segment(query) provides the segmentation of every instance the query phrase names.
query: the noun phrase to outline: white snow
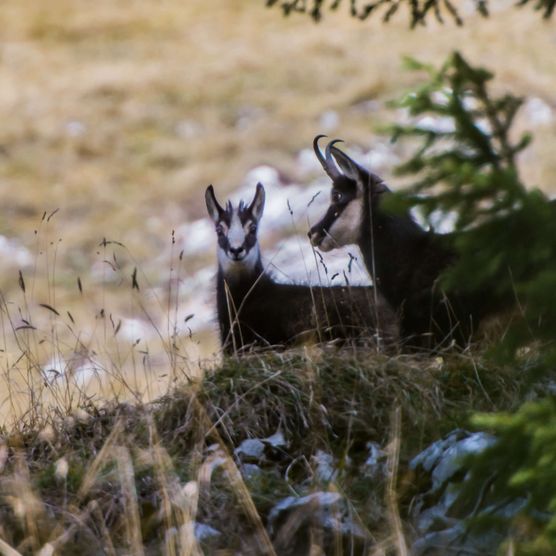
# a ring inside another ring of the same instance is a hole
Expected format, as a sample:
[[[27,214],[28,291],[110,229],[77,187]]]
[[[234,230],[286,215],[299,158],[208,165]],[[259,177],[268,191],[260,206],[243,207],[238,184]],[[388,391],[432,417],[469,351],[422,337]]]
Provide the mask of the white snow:
[[[207,248],[215,237],[214,226],[208,217],[178,226],[175,230],[175,239],[181,251],[182,249],[185,255],[197,255],[206,252]]]
[[[340,117],[337,111],[331,110],[327,110],[320,115],[319,122],[319,129],[329,132],[334,130],[338,128],[340,124]]]
[[[154,324],[145,320],[134,318],[123,318],[121,322],[120,329],[118,335],[121,338],[135,343],[138,340],[147,340],[151,339],[157,335],[155,322]]]
[[[530,97],[525,103],[523,109],[527,117],[530,124],[536,126],[546,126],[551,125],[554,121],[554,111],[552,107],[542,99],[538,97]]]
[[[31,266],[33,262],[33,257],[30,251],[19,243],[19,240],[8,238],[6,236],[0,235],[0,256],[2,259],[4,265],[10,264],[22,268]]]

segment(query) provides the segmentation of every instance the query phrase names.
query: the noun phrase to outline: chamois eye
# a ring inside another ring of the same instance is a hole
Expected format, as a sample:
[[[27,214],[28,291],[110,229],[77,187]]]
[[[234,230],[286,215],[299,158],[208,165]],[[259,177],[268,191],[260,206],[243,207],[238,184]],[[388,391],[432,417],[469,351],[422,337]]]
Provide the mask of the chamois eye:
[[[251,234],[255,234],[257,230],[257,225],[253,223],[249,225],[249,231]]]
[[[343,199],[343,196],[341,192],[337,191],[333,191],[332,194],[332,201],[335,203],[341,203]]]
[[[217,225],[215,229],[216,229],[216,234],[220,236],[223,235],[224,231],[222,226],[221,225]]]

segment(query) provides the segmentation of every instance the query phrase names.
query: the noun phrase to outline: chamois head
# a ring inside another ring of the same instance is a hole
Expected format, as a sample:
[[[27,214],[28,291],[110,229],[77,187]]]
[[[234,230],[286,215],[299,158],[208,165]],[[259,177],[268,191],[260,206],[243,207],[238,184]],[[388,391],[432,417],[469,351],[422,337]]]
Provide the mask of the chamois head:
[[[317,143],[325,135],[317,135],[312,143],[316,155],[323,168],[332,181],[330,205],[323,218],[311,228],[308,234],[313,245],[324,251],[329,251],[337,247],[352,244],[359,244],[361,237],[362,223],[369,209],[374,210],[379,201],[380,196],[384,193],[390,191],[380,177],[363,168],[334,145],[342,140],[333,140],[327,144],[324,156]]]
[[[265,198],[265,193],[262,184],[258,183],[256,189],[255,196],[248,206],[242,200],[236,208],[228,201],[225,209],[219,204],[215,196],[213,186],[209,185],[205,194],[205,199],[208,212],[215,225],[216,232],[218,239],[218,260],[220,267],[224,274],[230,276],[247,271],[253,271],[260,263],[260,252],[257,240],[257,233],[258,225],[263,213]]]

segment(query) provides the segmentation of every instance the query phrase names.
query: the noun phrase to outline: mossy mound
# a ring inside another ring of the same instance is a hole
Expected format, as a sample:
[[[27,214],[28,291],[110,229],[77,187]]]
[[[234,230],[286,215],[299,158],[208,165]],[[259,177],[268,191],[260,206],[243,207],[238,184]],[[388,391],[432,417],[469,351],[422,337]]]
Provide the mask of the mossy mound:
[[[385,506],[385,481],[366,477],[361,471],[369,441],[385,447],[395,436],[402,446],[396,464],[403,480],[400,493],[410,490],[405,462],[431,440],[456,427],[465,425],[471,411],[512,410],[520,401],[527,376],[518,370],[485,368],[480,359],[456,352],[439,356],[406,356],[388,357],[364,350],[318,348],[262,353],[224,360],[219,368],[206,372],[203,380],[181,385],[173,392],[145,407],[126,404],[83,408],[77,416],[58,418],[43,431],[29,430],[4,438],[7,455],[1,480],[4,494],[0,508],[0,537],[23,553],[34,553],[49,541],[59,554],[99,554],[109,541],[115,550],[144,548],[154,554],[195,541],[193,524],[200,522],[222,532],[218,540],[203,540],[208,546],[246,551],[271,543],[266,528],[268,514],[280,499],[324,489],[340,492],[358,518],[358,526],[373,533],[389,527]],[[259,460],[252,475],[234,451],[245,439],[264,439],[278,432],[282,433],[288,446],[274,449]],[[318,454],[328,454],[338,471],[326,480],[319,471]]]

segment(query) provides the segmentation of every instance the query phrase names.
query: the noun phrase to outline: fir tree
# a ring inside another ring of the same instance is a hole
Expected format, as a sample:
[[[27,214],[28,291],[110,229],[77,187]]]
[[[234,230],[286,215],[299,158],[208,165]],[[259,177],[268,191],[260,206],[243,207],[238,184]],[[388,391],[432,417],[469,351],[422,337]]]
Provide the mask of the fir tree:
[[[387,22],[404,7],[409,12],[410,24],[412,28],[418,25],[425,25],[428,19],[433,18],[442,24],[447,18],[460,26],[464,23],[456,2],[449,0],[334,0],[327,2],[323,0],[265,0],[268,7],[280,7],[285,16],[294,13],[308,14],[315,21],[320,21],[326,12],[332,12],[344,7],[353,17],[363,20],[375,15],[380,15],[385,23]],[[556,5],[556,0],[519,0],[515,6],[533,5],[534,9],[540,11],[545,19],[550,19]],[[489,0],[473,0],[475,11],[484,17],[489,17]]]
[[[437,213],[455,215],[456,227],[453,240],[459,252],[459,262],[443,276],[445,286],[484,296],[485,303],[502,306],[511,302],[516,314],[505,333],[489,352],[492,372],[502,363],[516,366],[536,380],[536,390],[544,393],[540,400],[525,403],[515,414],[476,415],[473,424],[494,431],[499,441],[471,462],[471,476],[465,494],[476,497],[476,505],[487,500],[491,510],[480,512],[480,522],[489,526],[502,519],[515,539],[518,554],[556,554],[556,399],[550,386],[556,366],[556,204],[530,184],[526,185],[519,175],[515,159],[531,140],[528,134],[512,141],[511,127],[522,100],[510,94],[495,97],[488,88],[493,75],[484,69],[473,67],[455,52],[440,70],[409,60],[410,68],[428,72],[429,81],[417,90],[405,95],[399,104],[407,109],[416,123],[392,127],[392,140],[409,139],[418,145],[410,159],[398,169],[399,173],[411,177],[413,184],[408,191],[395,197],[391,207],[419,205],[428,217]],[[521,510],[502,518],[495,510],[512,500],[523,500]],[[420,126],[423,116],[429,116],[440,125]]]

